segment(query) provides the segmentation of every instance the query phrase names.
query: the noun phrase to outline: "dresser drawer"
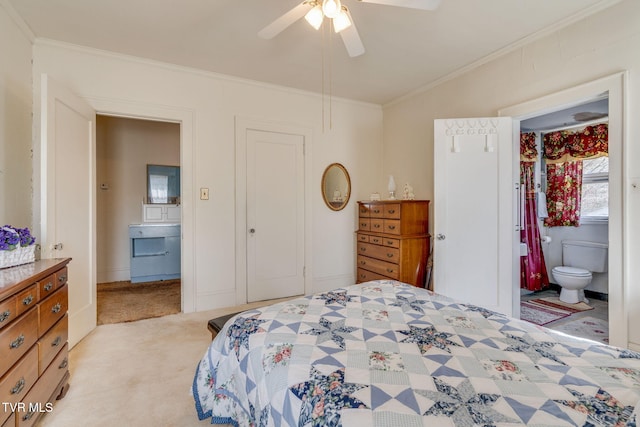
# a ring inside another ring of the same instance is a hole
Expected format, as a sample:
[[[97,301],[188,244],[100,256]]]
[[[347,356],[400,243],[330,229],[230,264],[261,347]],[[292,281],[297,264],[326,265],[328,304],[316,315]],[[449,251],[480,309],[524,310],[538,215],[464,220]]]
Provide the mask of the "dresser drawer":
[[[36,382],[38,375],[37,365],[38,355],[37,347],[33,346],[29,352],[7,372],[0,382],[0,402],[7,402],[13,404],[22,400],[27,393]],[[6,409],[9,411],[8,405],[4,405],[0,412]]]
[[[400,235],[401,233],[401,221],[399,220],[385,219],[384,222],[383,232],[389,234],[393,234]]]
[[[45,299],[50,295],[58,288],[57,283],[55,278],[55,274],[51,274],[44,279],[39,281],[37,284],[39,291],[40,299]]]
[[[373,218],[383,218],[384,216],[384,209],[382,205],[378,204],[371,204],[369,208],[370,212],[370,216]]]
[[[359,218],[359,230],[364,231],[370,231],[371,229],[371,220],[368,218]]]
[[[373,218],[370,220],[371,224],[370,231],[379,233],[383,232],[384,222],[385,221],[381,218]]]
[[[31,308],[36,306],[38,302],[38,292],[37,283],[32,285],[18,294],[16,302],[17,304],[16,308],[17,316],[25,312]]]
[[[400,253],[399,249],[368,243],[358,242],[358,254],[378,259],[389,262],[395,263],[399,263],[399,257]]]
[[[67,343],[68,337],[68,315],[66,315],[56,323],[38,342],[37,346],[39,351],[38,362],[38,372],[41,376],[51,362],[56,356],[62,347]]]
[[[16,423],[16,417],[15,413],[11,413],[7,419],[2,425],[2,427],[15,427]],[[2,417],[2,416],[0,416],[0,420],[4,419]],[[6,416],[6,414],[2,415],[5,416]],[[0,414],[2,414],[2,412],[0,412]]]
[[[41,336],[45,333],[60,319],[64,316],[68,309],[68,285],[65,285],[38,305],[39,317],[39,336]]]
[[[370,240],[370,236],[365,234],[358,234],[357,237],[358,242],[369,242]]]
[[[400,203],[394,203],[392,204],[385,204],[384,207],[384,218],[393,219],[400,219],[401,217],[401,207]]]
[[[357,264],[358,268],[365,269],[382,275],[389,278],[395,279],[397,280],[399,276],[399,265],[377,259],[358,255],[357,260]]]
[[[400,239],[388,238],[386,237],[382,239],[382,243],[381,244],[388,247],[396,248],[400,248]]]
[[[38,336],[38,314],[36,308],[28,312],[0,332],[0,349],[2,349],[3,356],[0,360],[0,372],[5,372],[29,350],[37,340]]]
[[[7,326],[16,316],[16,296],[11,297],[6,299],[0,302],[0,330]]]
[[[52,409],[51,403],[56,397],[54,393],[67,373],[68,371],[68,346],[65,344],[55,359],[40,378],[36,384],[29,392],[23,400],[25,404],[25,410],[17,412],[17,420],[16,427],[25,427],[34,425],[41,414]]]
[[[359,204],[359,217],[370,217],[370,209],[368,204],[360,203]]]
[[[68,269],[69,268],[65,267],[56,272],[55,275],[56,288],[59,288],[63,286],[67,283],[68,277]]]
[[[358,283],[365,282],[373,280],[379,280],[390,279],[387,277],[364,269],[358,268],[357,271],[357,281]]]

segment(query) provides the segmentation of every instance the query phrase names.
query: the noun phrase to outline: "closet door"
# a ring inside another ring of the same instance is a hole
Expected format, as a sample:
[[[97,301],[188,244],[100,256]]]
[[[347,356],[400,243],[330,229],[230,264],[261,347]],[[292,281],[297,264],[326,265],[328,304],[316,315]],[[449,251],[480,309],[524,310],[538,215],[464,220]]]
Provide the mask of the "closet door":
[[[96,288],[95,221],[96,216],[95,187],[95,111],[85,101],[43,74],[41,82],[41,209],[42,215],[41,234],[42,258],[71,258],[69,284],[69,344],[71,348],[96,327]]]
[[[434,291],[461,301],[477,305],[513,316],[514,303],[513,296],[514,286],[519,276],[519,255],[518,196],[519,178],[515,168],[518,150],[514,147],[512,119],[505,117],[434,120],[435,195],[434,200]]]

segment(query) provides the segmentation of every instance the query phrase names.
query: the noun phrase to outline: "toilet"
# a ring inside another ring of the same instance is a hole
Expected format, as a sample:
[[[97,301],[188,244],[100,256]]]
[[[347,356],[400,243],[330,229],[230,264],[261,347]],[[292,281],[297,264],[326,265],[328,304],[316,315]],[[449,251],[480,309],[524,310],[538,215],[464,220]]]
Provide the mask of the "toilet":
[[[603,243],[573,240],[564,240],[562,243],[562,255],[563,265],[552,268],[552,275],[557,284],[561,286],[560,300],[566,303],[570,303],[574,304],[582,301],[588,304],[588,300],[584,296],[584,288],[590,284],[592,280],[592,272],[606,272],[608,264],[608,245]]]

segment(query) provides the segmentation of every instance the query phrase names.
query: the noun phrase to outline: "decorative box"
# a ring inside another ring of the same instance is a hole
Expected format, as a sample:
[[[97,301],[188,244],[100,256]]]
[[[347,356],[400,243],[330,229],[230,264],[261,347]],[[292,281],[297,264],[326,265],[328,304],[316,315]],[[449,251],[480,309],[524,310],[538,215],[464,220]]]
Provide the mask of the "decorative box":
[[[0,268],[6,268],[19,265],[30,263],[35,261],[35,245],[25,246],[26,247],[19,246],[12,250],[0,250]]]

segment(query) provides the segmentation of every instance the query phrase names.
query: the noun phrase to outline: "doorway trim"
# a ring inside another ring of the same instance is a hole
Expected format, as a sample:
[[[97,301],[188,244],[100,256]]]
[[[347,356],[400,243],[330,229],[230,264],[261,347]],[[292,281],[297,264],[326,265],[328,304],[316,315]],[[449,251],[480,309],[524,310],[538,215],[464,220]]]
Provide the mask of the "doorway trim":
[[[247,304],[247,246],[246,242],[247,228],[247,207],[246,203],[247,187],[247,131],[251,130],[284,133],[302,136],[304,141],[304,218],[305,222],[304,233],[305,266],[304,281],[304,291],[306,296],[312,291],[312,254],[311,250],[312,246],[312,185],[312,129],[299,125],[269,120],[235,116],[235,147],[236,151],[235,168],[235,208],[236,236],[235,240],[236,280],[236,304]]]
[[[608,92],[609,102],[609,160],[610,164],[609,177],[609,292],[608,296],[609,304],[608,316],[609,320],[609,340],[611,345],[627,348],[629,344],[628,323],[628,308],[625,296],[628,277],[625,267],[628,263],[624,233],[628,228],[624,211],[625,180],[627,168],[622,156],[627,150],[628,136],[626,126],[627,120],[625,107],[628,72],[624,71],[549,95],[499,110],[499,116],[512,116],[514,123],[514,133],[519,132],[521,120],[571,107]],[[514,305],[519,303],[519,292],[514,292]],[[514,288],[519,286],[516,282]]]
[[[195,312],[196,306],[197,286],[195,272],[195,238],[194,221],[195,211],[193,202],[194,156],[194,134],[195,111],[190,109],[169,107],[162,105],[135,103],[129,100],[101,98],[80,95],[95,109],[97,115],[110,116],[155,121],[174,122],[180,124],[181,197],[182,215],[181,230],[181,310],[185,313]],[[96,249],[94,242],[94,254]]]

